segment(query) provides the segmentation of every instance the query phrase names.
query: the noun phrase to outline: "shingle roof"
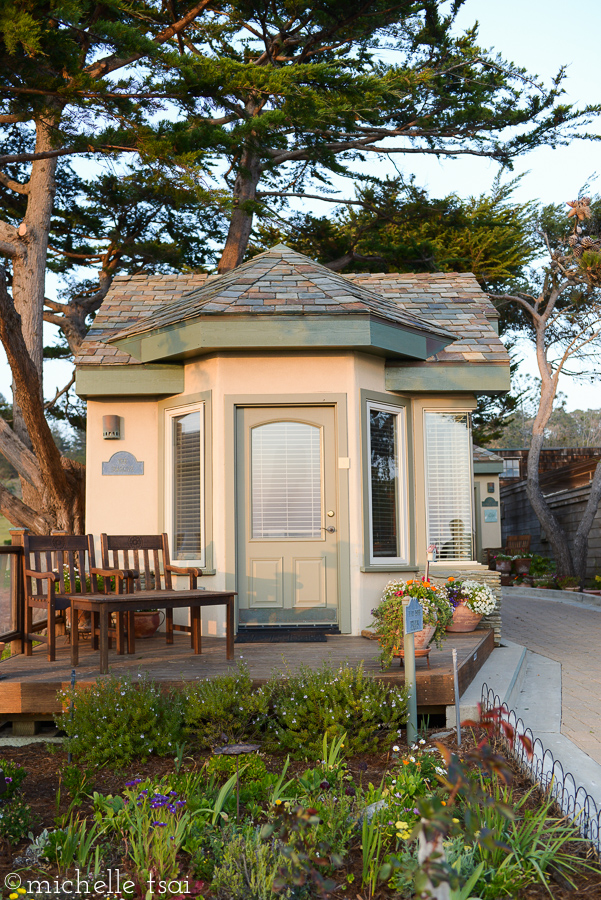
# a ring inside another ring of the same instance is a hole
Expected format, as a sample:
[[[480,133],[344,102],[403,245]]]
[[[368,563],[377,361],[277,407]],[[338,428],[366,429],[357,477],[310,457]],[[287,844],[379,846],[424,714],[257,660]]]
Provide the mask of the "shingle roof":
[[[473,462],[486,463],[486,462],[495,463],[503,463],[503,458],[488,450],[474,444],[473,449]]]
[[[122,331],[119,338],[148,332],[202,316],[218,316],[238,314],[271,315],[314,315],[322,313],[329,315],[372,314],[402,326],[444,336],[450,336],[446,330],[401,308],[393,301],[381,296],[360,282],[352,282],[300,253],[280,244],[244,263],[226,274],[213,279],[165,307],[157,309],[149,316]]]
[[[77,365],[137,365],[139,361],[109,343],[127,333],[137,333],[199,315],[264,314],[374,314],[404,326],[416,329],[457,335],[457,340],[431,361],[492,362],[507,363],[507,353],[490,324],[498,315],[472,274],[441,273],[429,274],[368,274],[341,276],[281,246],[259,256],[224,276],[195,274],[116,276],[75,361]]]

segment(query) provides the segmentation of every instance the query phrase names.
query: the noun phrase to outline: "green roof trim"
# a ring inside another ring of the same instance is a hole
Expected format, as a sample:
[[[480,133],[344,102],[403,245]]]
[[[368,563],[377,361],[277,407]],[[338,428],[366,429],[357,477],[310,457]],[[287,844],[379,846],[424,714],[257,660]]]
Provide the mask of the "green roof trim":
[[[99,366],[87,365],[76,368],[76,393],[84,399],[106,396],[169,396],[181,393],[184,389],[184,368],[180,365],[131,365],[127,366],[117,365],[112,366],[104,364]]]
[[[484,475],[489,474],[499,474],[503,472],[503,463],[493,461],[489,462],[474,462],[473,467],[474,474],[480,474]]]
[[[424,360],[443,349],[449,342],[447,338],[367,314],[329,315],[323,312],[317,315],[264,315],[257,313],[248,315],[200,316],[143,333],[113,339],[112,343],[143,363],[148,363],[160,360],[182,360],[202,354],[227,350],[299,349],[342,349],[369,352],[389,358],[404,358]]]
[[[505,393],[510,390],[510,373],[509,364],[486,364],[471,362],[448,364],[436,362],[417,366],[397,364],[391,364],[386,366],[385,383],[386,389],[391,391],[441,393],[466,392],[478,394],[492,394]]]

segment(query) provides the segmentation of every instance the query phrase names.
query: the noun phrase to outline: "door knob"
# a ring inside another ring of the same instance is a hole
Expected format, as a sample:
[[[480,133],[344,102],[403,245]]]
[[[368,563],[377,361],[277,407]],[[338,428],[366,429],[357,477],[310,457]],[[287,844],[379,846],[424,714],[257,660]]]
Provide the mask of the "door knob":
[[[330,518],[335,516],[335,511],[333,510],[328,510],[327,515]]]
[[[327,527],[326,530],[329,533],[334,533],[336,532],[336,528],[332,525],[331,525]]]

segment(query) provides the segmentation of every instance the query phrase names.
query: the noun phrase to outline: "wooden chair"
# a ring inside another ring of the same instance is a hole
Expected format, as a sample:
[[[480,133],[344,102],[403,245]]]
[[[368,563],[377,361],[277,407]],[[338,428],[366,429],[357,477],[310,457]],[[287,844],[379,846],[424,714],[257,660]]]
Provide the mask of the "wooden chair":
[[[530,552],[531,535],[511,535],[507,537],[507,541],[505,549],[505,554],[515,556],[522,552]]]
[[[189,590],[198,590],[197,580],[203,574],[201,569],[193,567],[182,567],[171,565],[167,533],[153,535],[109,535],[101,533],[101,550],[103,566],[108,569],[112,566],[121,571],[129,571],[129,577],[122,583],[126,592],[134,592],[138,590],[151,590],[159,592],[163,590],[173,590],[172,575],[177,574],[189,577]],[[191,621],[186,625],[173,624],[173,609],[165,609],[166,643],[173,644],[173,631],[189,632],[193,641]],[[128,613],[128,634],[133,633],[134,613]]]
[[[112,569],[106,570],[95,566],[93,535],[78,535],[56,534],[40,536],[24,532],[23,537],[25,627],[24,632],[25,655],[32,655],[33,640],[48,643],[48,661],[55,661],[57,633],[65,633],[66,620],[65,611],[70,608],[70,595],[74,593],[97,592],[109,593],[112,587],[110,580],[115,576],[117,592],[122,591],[122,585],[130,573]],[[47,611],[46,636],[34,631],[33,611],[36,607]],[[104,577],[103,591],[99,591],[98,576]],[[71,623],[71,628],[76,627],[75,623]]]

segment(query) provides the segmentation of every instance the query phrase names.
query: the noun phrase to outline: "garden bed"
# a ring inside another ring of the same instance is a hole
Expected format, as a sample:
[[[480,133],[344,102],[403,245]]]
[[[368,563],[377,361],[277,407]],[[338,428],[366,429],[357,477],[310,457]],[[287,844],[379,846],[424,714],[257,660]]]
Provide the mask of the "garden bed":
[[[0,810],[0,832],[3,836],[0,879],[22,867],[21,881],[63,882],[74,877],[106,885],[94,893],[106,896],[107,872],[120,872],[128,897],[192,897],[216,900],[306,900],[315,897],[391,900],[414,896],[414,879],[443,877],[466,897],[493,900],[504,897],[535,898],[553,895],[564,900],[575,895],[601,900],[601,873],[573,823],[557,819],[550,803],[529,786],[514,766],[514,785],[507,787],[508,763],[484,740],[469,731],[458,755],[450,733],[425,732],[410,748],[401,739],[400,724],[407,714],[404,690],[375,681],[356,670],[324,667],[255,689],[245,669],[224,678],[187,685],[186,691],[167,695],[149,681],[136,685],[104,679],[91,691],[76,691],[74,713],[60,719],[77,762],[69,765],[65,751],[34,746],[3,750],[2,763],[11,780]],[[417,838],[421,835],[439,836],[444,852],[417,864]],[[156,891],[158,879],[170,880],[172,888]],[[82,892],[63,890],[62,896],[81,897]],[[10,900],[29,900],[14,890]]]

